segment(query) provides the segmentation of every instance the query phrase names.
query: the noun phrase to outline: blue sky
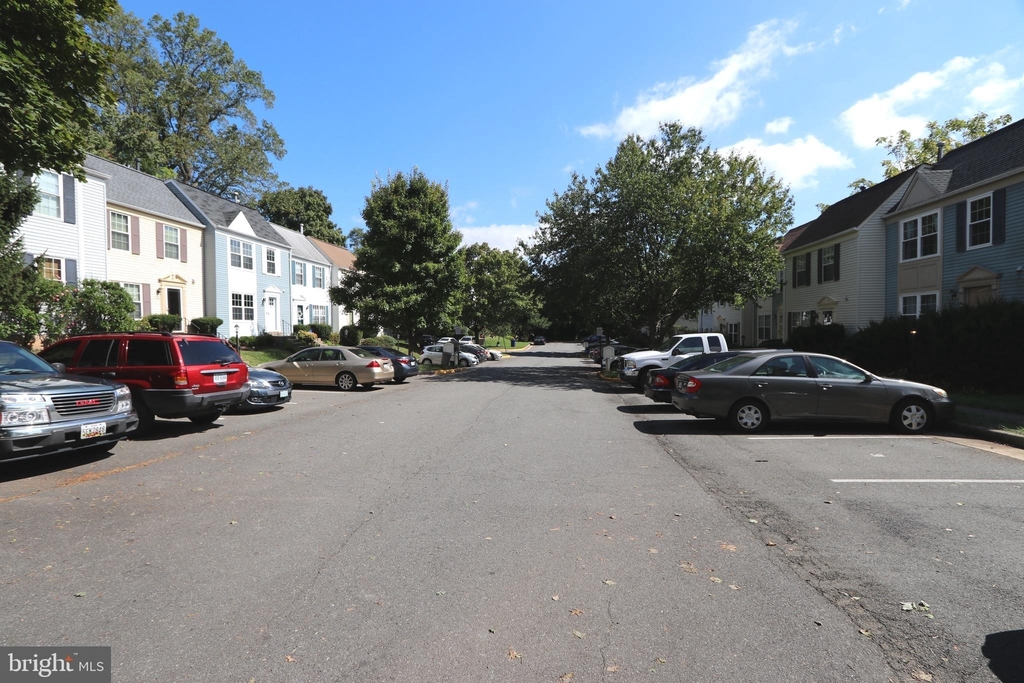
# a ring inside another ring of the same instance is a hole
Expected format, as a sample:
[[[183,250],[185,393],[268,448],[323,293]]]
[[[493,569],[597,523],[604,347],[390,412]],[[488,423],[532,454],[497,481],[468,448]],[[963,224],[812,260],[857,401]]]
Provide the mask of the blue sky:
[[[949,0],[872,0],[824,3],[819,0],[682,2],[368,2],[236,0],[122,0],[121,6],[143,18],[185,11],[228,42],[239,59],[262,73],[277,102],[265,115],[281,133],[289,154],[274,165],[281,179],[296,187],[311,185],[324,191],[335,209],[333,219],[343,230],[362,225],[360,214],[374,177],[417,167],[433,180],[448,183],[454,225],[470,241],[506,248],[533,232],[546,199],[567,187],[572,169],[588,175],[612,156],[619,140],[630,132],[653,136],[661,119],[702,127],[711,146],[752,151],[792,188],[796,225],[815,218],[817,202],[832,203],[848,195],[847,184],[859,177],[881,179],[883,152],[873,140],[905,128],[918,135],[926,122],[977,113],[1024,115],[1024,4],[1018,0],[989,0],[983,4]]]

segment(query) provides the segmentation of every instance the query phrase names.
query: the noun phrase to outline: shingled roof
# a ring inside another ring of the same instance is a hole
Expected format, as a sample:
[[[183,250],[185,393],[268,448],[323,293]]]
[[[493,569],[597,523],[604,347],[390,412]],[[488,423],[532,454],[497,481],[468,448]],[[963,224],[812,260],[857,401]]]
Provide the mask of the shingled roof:
[[[930,167],[930,172],[950,172],[950,178],[947,186],[939,192],[951,193],[1018,169],[1024,169],[1024,118],[987,135],[950,151],[939,161]]]
[[[240,213],[244,214],[247,222],[252,228],[256,236],[266,241],[288,247],[288,243],[281,237],[270,223],[259,214],[256,210],[173,180],[165,182],[171,190],[187,199],[186,206],[190,202],[198,209],[201,215],[195,216],[201,220],[205,217],[219,227],[228,227]]]
[[[107,200],[117,205],[142,211],[182,224],[200,227],[203,226],[192,213],[166,185],[163,180],[137,170],[91,155],[87,154],[84,164],[85,168],[104,174],[111,179],[107,184]]]
[[[293,230],[275,224],[271,224],[277,233],[290,245],[292,253],[292,257],[316,263],[330,266],[331,262],[313,245],[305,235]]]
[[[309,237],[310,242],[314,244],[326,258],[327,258],[337,267],[346,270],[354,270],[355,264],[355,257],[353,253],[347,249],[337,246],[316,238]]]
[[[783,251],[795,249],[814,243],[863,224],[882,204],[904,185],[917,170],[916,167],[856,193],[830,206],[815,219],[793,229],[802,229],[801,233],[786,246]]]

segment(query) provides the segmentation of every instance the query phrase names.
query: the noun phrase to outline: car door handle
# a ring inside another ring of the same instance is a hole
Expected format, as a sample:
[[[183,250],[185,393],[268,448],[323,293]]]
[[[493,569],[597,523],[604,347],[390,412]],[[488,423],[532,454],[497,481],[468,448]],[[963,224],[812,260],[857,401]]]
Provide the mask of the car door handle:
[[[758,381],[760,382],[755,382],[755,386],[759,388],[764,388],[768,386],[768,382],[762,382]]]
[[[102,374],[101,372],[101,377],[105,378],[112,379],[116,378],[116,373],[112,372],[103,372]]]
[[[820,384],[822,385],[818,385],[824,390],[827,390],[831,388],[832,388],[833,385],[829,384]]]

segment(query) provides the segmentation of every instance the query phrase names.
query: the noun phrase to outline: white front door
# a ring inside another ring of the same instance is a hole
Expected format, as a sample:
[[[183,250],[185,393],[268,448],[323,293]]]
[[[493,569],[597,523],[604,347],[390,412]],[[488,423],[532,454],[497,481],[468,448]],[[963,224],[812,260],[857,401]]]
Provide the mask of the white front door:
[[[268,295],[265,300],[264,315],[266,333],[280,332],[280,320],[278,308],[278,299],[276,296]]]

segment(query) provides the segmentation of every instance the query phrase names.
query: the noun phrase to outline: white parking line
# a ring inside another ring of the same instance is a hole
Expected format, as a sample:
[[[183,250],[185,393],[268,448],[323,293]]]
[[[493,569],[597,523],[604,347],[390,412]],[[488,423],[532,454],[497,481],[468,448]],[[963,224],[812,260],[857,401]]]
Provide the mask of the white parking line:
[[[823,435],[819,436],[813,435],[807,435],[805,436],[776,436],[754,437],[748,437],[749,440],[810,440],[815,439],[819,440],[824,439],[928,439],[934,437],[915,435],[835,435],[837,436]]]
[[[836,483],[945,483],[968,484],[994,484],[998,483],[1005,484],[1024,484],[1024,480],[1014,479],[1007,480],[993,479],[832,479],[831,482]]]

